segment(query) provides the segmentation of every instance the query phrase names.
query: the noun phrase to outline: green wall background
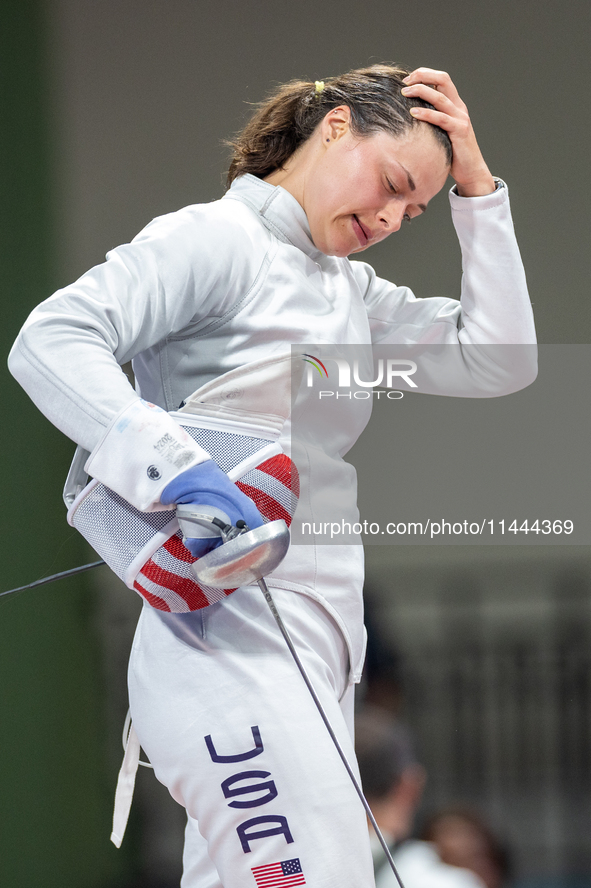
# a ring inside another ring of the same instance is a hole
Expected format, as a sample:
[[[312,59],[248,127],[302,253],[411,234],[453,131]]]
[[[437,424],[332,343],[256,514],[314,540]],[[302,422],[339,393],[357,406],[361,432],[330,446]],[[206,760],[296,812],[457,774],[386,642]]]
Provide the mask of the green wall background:
[[[0,600],[0,884],[5,888],[94,888],[118,884],[130,868],[128,851],[117,852],[109,841],[113,780],[105,769],[95,644],[91,627],[93,602],[85,576]],[[47,112],[46,31],[42,3],[30,0],[4,0],[0,5],[0,284],[2,295],[2,353],[6,355],[28,311],[56,287],[54,263],[55,248],[50,179],[52,140]],[[80,539],[66,524],[63,504],[57,495],[74,447],[43,418],[8,374],[2,374],[2,472],[1,591],[82,562],[87,556]]]

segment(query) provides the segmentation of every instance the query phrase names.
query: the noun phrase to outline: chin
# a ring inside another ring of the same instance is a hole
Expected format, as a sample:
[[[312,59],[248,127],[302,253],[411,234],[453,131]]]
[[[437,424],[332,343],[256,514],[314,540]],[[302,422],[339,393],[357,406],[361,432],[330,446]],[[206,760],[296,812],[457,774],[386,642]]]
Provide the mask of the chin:
[[[327,255],[339,258],[345,258],[355,251],[355,248],[348,244],[328,244],[323,247],[318,248]]]
[[[327,238],[312,236],[313,243],[319,251],[328,256],[333,256],[339,258],[345,258],[357,249],[361,249],[360,245],[355,246],[349,239],[337,236],[333,238],[329,234]]]
[[[343,248],[328,246],[324,247],[316,244],[318,250],[324,254],[328,256],[339,258],[345,258],[353,252],[347,248]]]

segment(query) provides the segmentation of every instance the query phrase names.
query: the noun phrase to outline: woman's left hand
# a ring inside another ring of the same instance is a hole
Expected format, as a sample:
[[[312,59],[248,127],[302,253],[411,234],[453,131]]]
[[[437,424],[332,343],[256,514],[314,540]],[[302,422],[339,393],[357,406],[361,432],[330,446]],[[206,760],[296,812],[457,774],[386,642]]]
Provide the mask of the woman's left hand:
[[[417,119],[439,126],[447,132],[452,143],[453,159],[450,172],[457,184],[458,194],[467,197],[484,195],[495,191],[495,183],[482,155],[473,130],[468,111],[449,75],[442,71],[422,67],[415,70],[404,79],[405,87],[402,91],[405,96],[421,98],[433,105],[435,109],[411,108],[411,114]]]

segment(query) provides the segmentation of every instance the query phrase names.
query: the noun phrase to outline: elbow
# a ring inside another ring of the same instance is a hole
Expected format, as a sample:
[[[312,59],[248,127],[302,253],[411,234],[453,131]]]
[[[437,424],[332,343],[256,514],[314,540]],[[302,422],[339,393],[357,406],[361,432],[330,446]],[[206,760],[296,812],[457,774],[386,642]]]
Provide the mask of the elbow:
[[[38,356],[35,336],[32,329],[28,327],[21,330],[10,352],[7,360],[8,370],[14,378],[34,401],[36,391],[40,382],[40,375],[45,376],[43,368]]]
[[[532,384],[537,379],[538,371],[537,346],[530,346],[529,348],[530,354],[523,371],[524,383],[519,388],[524,388]]]
[[[515,384],[511,391],[518,391],[526,388],[532,384],[536,379],[538,375],[538,352],[537,345],[517,345],[512,347],[514,354],[513,360],[514,364],[513,371],[515,380]]]
[[[20,344],[21,336],[19,335],[12,348],[9,354],[7,362],[9,371],[14,378],[22,385],[24,385],[27,374],[28,363],[23,355]]]
[[[469,372],[476,392],[475,396],[488,398],[501,397],[525,389],[535,381],[538,372],[537,345],[521,344],[472,346],[464,350],[464,359],[469,365]]]
[[[502,396],[515,393],[528,387],[536,380],[538,372],[537,345],[520,345],[498,346],[501,351],[502,358],[499,362],[499,372],[497,378],[497,392],[492,396]]]

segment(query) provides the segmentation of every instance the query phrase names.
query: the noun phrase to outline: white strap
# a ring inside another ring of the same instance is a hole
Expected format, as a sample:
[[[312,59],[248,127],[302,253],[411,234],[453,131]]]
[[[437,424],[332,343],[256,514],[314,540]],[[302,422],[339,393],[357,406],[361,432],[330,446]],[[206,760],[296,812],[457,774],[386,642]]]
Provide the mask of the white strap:
[[[134,787],[139,760],[140,748],[139,740],[132,723],[125,747],[125,752],[121,768],[119,772],[115,798],[113,818],[113,829],[110,839],[118,849],[121,845],[129,816],[133,795]]]

